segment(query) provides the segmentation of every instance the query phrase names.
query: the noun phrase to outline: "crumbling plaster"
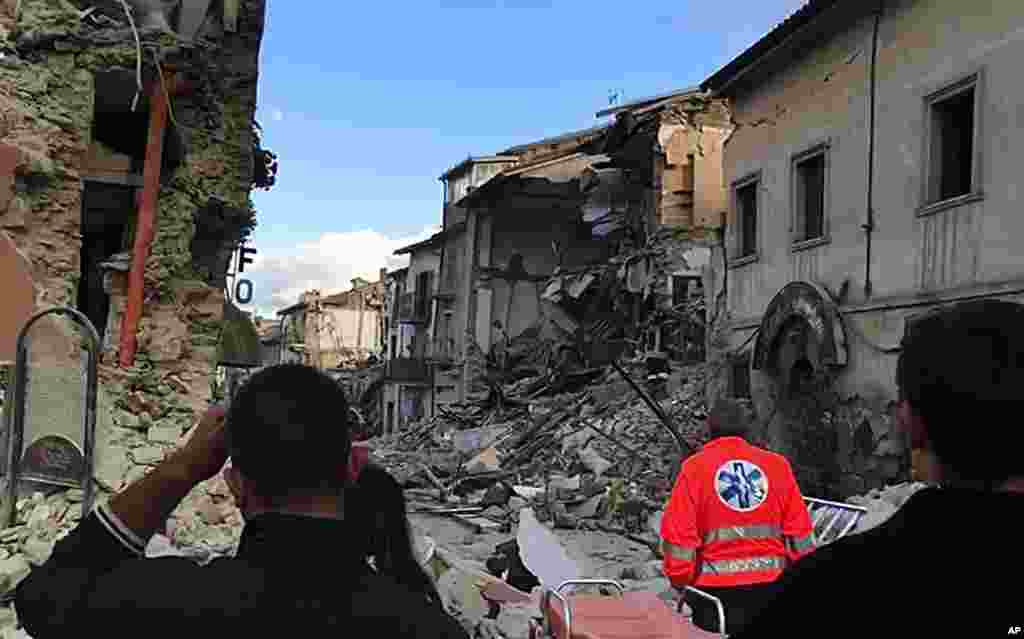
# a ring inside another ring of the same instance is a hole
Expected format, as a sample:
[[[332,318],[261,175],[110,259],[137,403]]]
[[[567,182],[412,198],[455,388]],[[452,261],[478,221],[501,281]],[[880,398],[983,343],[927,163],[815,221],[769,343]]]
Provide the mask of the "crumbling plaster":
[[[109,358],[101,368],[101,402],[117,400],[112,420],[101,424],[99,477],[103,486],[114,490],[133,477],[131,457],[112,459],[104,451],[118,442],[146,443],[126,435],[157,423],[182,435],[208,401],[223,306],[223,291],[202,281],[192,270],[190,243],[194,232],[193,213],[213,196],[242,211],[251,211],[252,123],[256,98],[257,57],[263,25],[264,0],[244,1],[238,32],[218,41],[185,46],[169,35],[143,34],[145,75],[150,80],[157,79],[151,46],[163,51],[165,65],[179,67],[195,84],[194,93],[172,97],[172,122],[185,141],[187,160],[160,192],[156,232],[146,270],[146,300],[135,367],[119,370]],[[130,31],[88,24],[74,5],[62,0],[22,2],[16,22],[7,2],[1,10],[4,57],[0,67],[0,143],[17,149],[18,159],[13,195],[0,214],[0,224],[31,262],[37,307],[74,306],[79,267],[82,167],[90,144],[94,97],[94,73],[118,69],[135,73],[136,47]],[[125,281],[114,277],[112,314],[122,307]]]
[[[1006,2],[990,13],[962,15],[962,7],[953,0],[933,0],[913,3],[889,2],[880,27],[875,175],[875,223],[872,264],[873,301],[1005,281],[1024,279],[1015,239],[1024,235],[1024,222],[1013,212],[1016,205],[1016,138],[1024,135],[1019,124],[1021,91],[1015,80],[1017,62],[1024,53],[1024,39],[1012,36],[1024,27],[1024,19]],[[733,107],[738,126],[725,152],[726,180],[730,183],[758,171],[761,175],[758,262],[731,270],[730,310],[738,320],[754,320],[777,291],[791,280],[814,280],[837,290],[847,278],[851,281],[847,303],[864,303],[866,190],[868,92],[872,20],[866,17],[751,90],[737,95]],[[982,200],[923,216],[916,214],[923,202],[925,119],[924,96],[978,69],[983,72],[979,120]],[[828,142],[830,168],[828,217],[829,243],[797,252],[791,249],[791,156],[820,142]]]

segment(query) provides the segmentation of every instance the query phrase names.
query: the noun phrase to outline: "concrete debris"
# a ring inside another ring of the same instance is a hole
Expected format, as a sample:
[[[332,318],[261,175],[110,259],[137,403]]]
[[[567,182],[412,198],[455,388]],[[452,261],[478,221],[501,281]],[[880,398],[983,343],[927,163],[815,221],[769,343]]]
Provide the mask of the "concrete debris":
[[[484,400],[447,406],[437,417],[417,423],[396,436],[371,440],[379,462],[390,468],[408,490],[434,490],[435,497],[462,506],[480,506],[482,511],[496,505],[510,505],[501,512],[510,526],[523,508],[532,507],[538,520],[553,522],[556,527],[633,529],[656,545],[656,537],[642,525],[650,511],[663,507],[681,463],[676,442],[656,415],[613,370],[598,371],[580,388],[563,392],[552,391],[543,377],[526,378],[505,385],[500,405]],[[671,389],[657,405],[696,448],[703,440],[705,365],[694,365],[673,371]],[[510,487],[513,494],[498,500],[488,490],[512,478],[520,479]],[[645,362],[641,359],[630,365],[632,377],[642,379]],[[610,494],[616,480],[624,487],[617,498]],[[500,511],[491,509],[486,516],[497,518]],[[452,514],[453,519],[466,519],[462,514]]]

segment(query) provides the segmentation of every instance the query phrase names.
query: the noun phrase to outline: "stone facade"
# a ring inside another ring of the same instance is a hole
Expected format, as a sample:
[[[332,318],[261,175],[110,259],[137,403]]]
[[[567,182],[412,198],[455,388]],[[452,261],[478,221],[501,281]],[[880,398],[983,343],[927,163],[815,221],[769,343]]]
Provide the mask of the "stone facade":
[[[0,233],[11,240],[30,265],[36,308],[81,305],[84,287],[102,291],[109,305],[97,327],[103,333],[97,478],[102,487],[113,491],[145,473],[193,424],[210,397],[224,303],[224,281],[231,252],[256,223],[250,197],[254,173],[254,121],[258,58],[264,23],[265,0],[242,0],[237,16],[226,14],[220,4],[213,3],[196,38],[187,40],[167,31],[139,31],[140,50],[124,15],[112,10],[87,11],[65,0],[0,3],[0,150],[15,158],[10,175],[0,175]],[[133,367],[119,367],[118,352],[148,127],[148,110],[160,92],[166,94],[170,105],[160,181],[155,233],[146,265],[143,310]],[[101,247],[89,225],[90,197],[103,192],[123,193],[127,204],[122,237]],[[196,506],[192,497],[183,504],[183,512]],[[136,65],[142,90],[136,99]]]
[[[1016,201],[1018,182],[1015,139],[1021,136],[1017,67],[1023,48],[1024,12],[1017,2],[994,2],[986,12],[973,13],[954,0],[896,0],[876,16],[874,3],[824,3],[813,24],[788,21],[752,53],[744,55],[704,85],[729,99],[735,128],[724,153],[725,182],[731,186],[730,221],[725,246],[714,255],[714,292],[725,300],[723,350],[736,355],[736,392],[751,394],[765,421],[765,435],[809,471],[801,478],[809,494],[848,495],[911,475],[911,458],[890,417],[899,342],[909,318],[938,304],[988,297],[1019,299],[1024,293],[1024,269],[1015,249],[1024,233]],[[817,289],[776,313],[774,307],[794,284]],[[821,357],[836,346],[824,337],[823,327],[841,341],[842,358]],[[807,430],[804,409],[813,410],[812,429]],[[800,386],[801,402],[789,396]],[[812,469],[831,468],[827,478]],[[786,48],[771,48],[784,39]]]

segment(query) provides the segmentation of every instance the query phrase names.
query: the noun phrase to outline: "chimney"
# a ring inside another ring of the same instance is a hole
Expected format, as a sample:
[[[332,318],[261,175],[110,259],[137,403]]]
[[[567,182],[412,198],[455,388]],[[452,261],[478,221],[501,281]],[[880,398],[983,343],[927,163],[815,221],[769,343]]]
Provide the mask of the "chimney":
[[[379,281],[381,282],[385,281],[385,280],[387,273],[387,269],[385,268],[380,268],[379,273]]]

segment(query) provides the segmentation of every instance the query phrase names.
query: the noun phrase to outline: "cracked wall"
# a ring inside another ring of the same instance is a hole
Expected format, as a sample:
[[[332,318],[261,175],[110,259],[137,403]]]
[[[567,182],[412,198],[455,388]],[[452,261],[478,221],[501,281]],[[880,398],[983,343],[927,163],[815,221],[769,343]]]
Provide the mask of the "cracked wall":
[[[203,31],[207,36],[189,44],[170,35],[142,31],[143,79],[148,86],[161,86],[171,69],[189,82],[192,91],[171,97],[172,145],[184,151],[184,161],[172,172],[165,172],[159,194],[156,231],[145,273],[145,300],[134,367],[122,369],[116,365],[119,332],[127,285],[127,268],[109,268],[105,285],[110,297],[110,328],[101,376],[101,402],[112,406],[98,433],[99,459],[97,477],[104,488],[115,490],[149,470],[189,428],[210,397],[223,310],[223,276],[233,245],[255,221],[250,196],[253,171],[253,118],[255,110],[258,55],[264,20],[264,0],[242,1],[236,32],[226,33],[217,11],[210,12]],[[96,177],[87,159],[96,152],[92,138],[96,100],[110,97],[97,93],[96,75],[118,71],[134,75],[138,56],[131,31],[107,18],[84,17],[76,6],[61,0],[42,0],[22,3],[0,2],[0,147],[13,150],[16,159],[9,193],[0,179],[0,231],[10,238],[29,263],[37,307],[75,306],[81,266],[83,189]],[[231,228],[221,237],[221,246],[199,248],[217,253],[214,259],[194,260],[193,247],[197,226],[203,227],[212,215]],[[132,174],[121,180],[132,186]]]
[[[909,454],[894,431],[887,407],[896,397],[894,374],[896,355],[890,350],[901,338],[905,317],[933,305],[971,297],[1018,297],[1024,289],[1024,270],[1012,251],[1024,231],[1017,209],[1016,138],[1020,136],[1020,86],[1014,80],[1024,41],[1024,17],[1013,3],[996,3],[989,12],[967,15],[955,0],[888,1],[879,31],[873,200],[874,218],[870,266],[867,261],[868,152],[873,20],[868,15],[835,23],[835,34],[750,74],[731,91],[735,129],[725,149],[725,183],[759,176],[757,256],[724,271],[719,250],[712,261],[717,291],[727,277],[729,330],[724,350],[744,350],[772,298],[791,281],[813,282],[826,288],[838,299],[849,341],[849,364],[835,374],[831,401],[812,420],[776,416],[768,429],[778,446],[796,454],[803,438],[820,435],[838,480],[836,489],[849,494],[908,473]],[[924,207],[928,125],[926,96],[979,71],[977,148],[980,167],[975,184],[981,195],[945,203],[940,209]],[[794,246],[794,157],[825,142],[828,146],[824,241]],[[750,389],[765,419],[776,410],[775,391],[781,381],[753,370]],[[861,451],[873,446],[872,453],[851,456],[844,441],[859,437]],[[728,248],[734,256],[737,224],[732,204]],[[807,434],[834,417],[844,424]],[[868,296],[865,284],[869,265],[873,291]]]

